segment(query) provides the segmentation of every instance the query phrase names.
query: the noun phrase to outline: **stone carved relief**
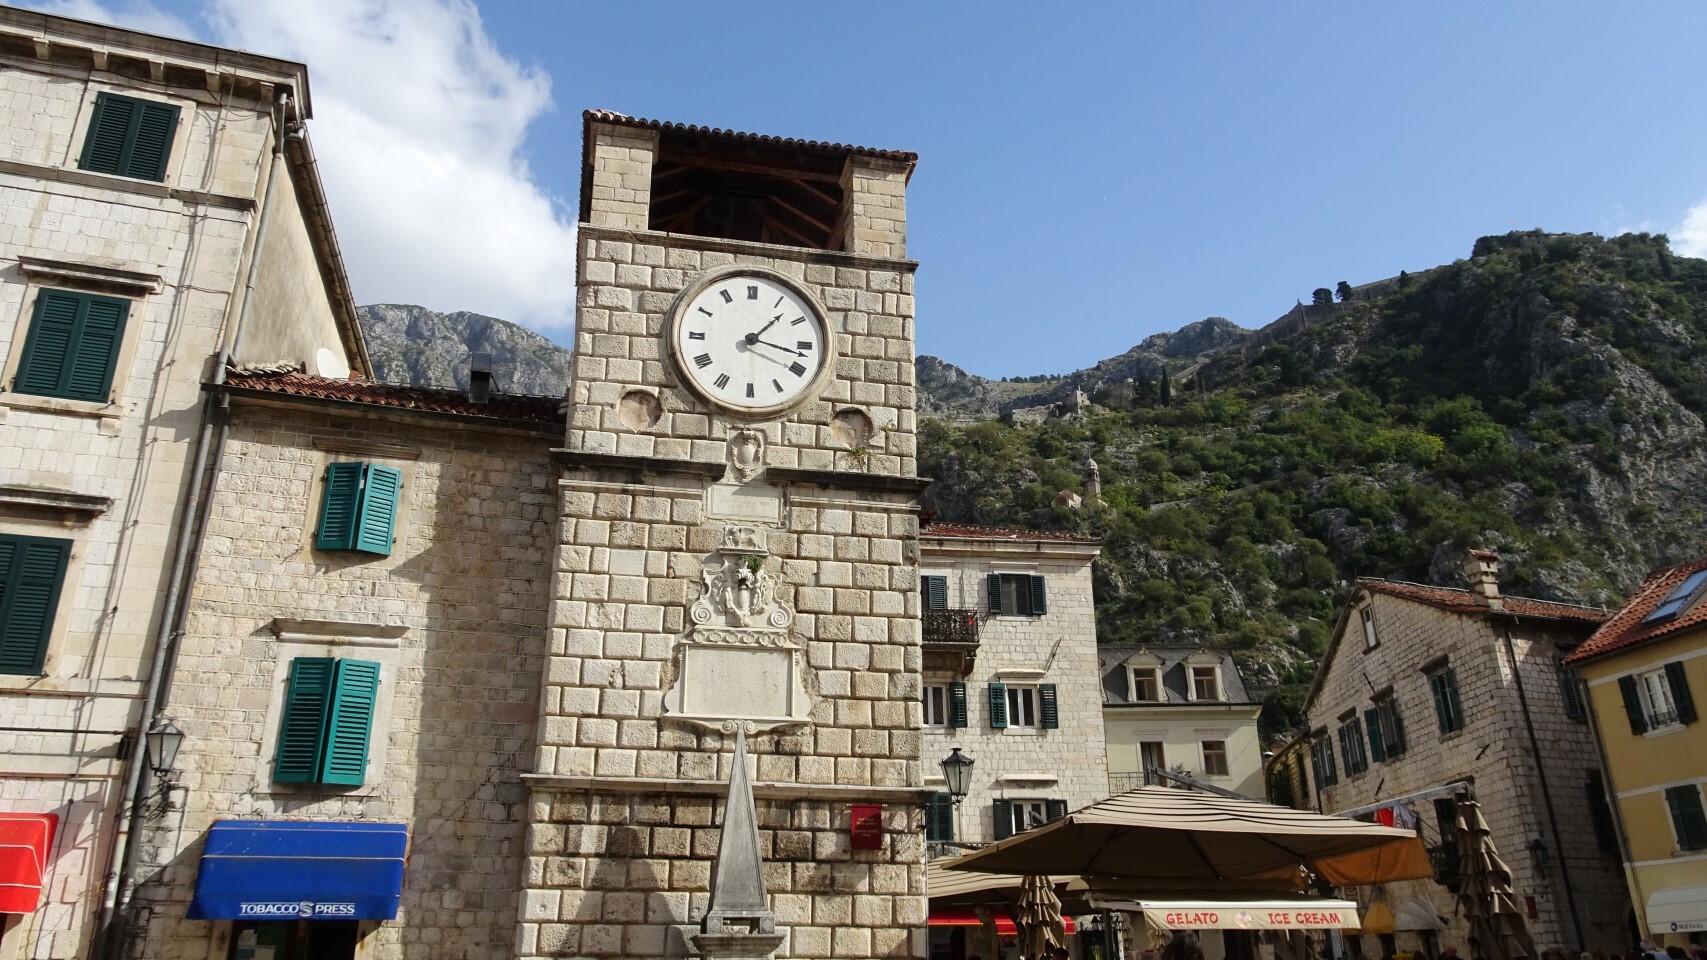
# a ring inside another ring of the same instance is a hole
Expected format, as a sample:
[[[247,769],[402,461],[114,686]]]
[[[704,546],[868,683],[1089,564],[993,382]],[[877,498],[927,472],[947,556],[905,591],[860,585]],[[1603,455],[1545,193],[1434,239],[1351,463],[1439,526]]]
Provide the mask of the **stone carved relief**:
[[[725,526],[719,546],[705,558],[697,577],[699,590],[689,607],[688,629],[677,641],[671,666],[672,680],[665,694],[665,718],[727,732],[737,727],[754,732],[807,723],[810,714],[805,651],[793,635],[794,609],[778,596],[776,575],[769,570],[765,528],[751,525]]]
[[[763,468],[763,458],[765,442],[764,436],[760,431],[749,429],[738,429],[731,432],[728,441],[728,450],[727,457],[730,476],[738,482],[745,483],[757,475]]]

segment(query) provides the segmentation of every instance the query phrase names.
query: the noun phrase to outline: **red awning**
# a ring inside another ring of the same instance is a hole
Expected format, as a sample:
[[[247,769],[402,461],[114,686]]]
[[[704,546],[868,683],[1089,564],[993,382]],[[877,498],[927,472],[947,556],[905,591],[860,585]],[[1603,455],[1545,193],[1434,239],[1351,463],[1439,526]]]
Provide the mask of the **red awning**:
[[[0,913],[32,913],[39,907],[45,868],[59,817],[54,814],[0,813]]]
[[[933,927],[980,926],[981,922],[972,908],[965,907],[932,908],[928,918],[928,925]],[[1013,920],[1002,910],[993,910],[996,929],[999,936],[1006,937],[1016,936],[1018,932]],[[1067,916],[1064,920],[1066,932],[1070,935],[1076,933],[1076,926],[1073,918]]]

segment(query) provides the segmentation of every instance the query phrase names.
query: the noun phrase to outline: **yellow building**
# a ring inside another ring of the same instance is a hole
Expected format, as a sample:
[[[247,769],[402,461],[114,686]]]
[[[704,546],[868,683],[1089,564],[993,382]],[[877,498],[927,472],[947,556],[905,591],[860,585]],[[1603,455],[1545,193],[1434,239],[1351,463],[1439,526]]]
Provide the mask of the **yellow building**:
[[[1642,934],[1662,946],[1707,942],[1707,820],[1702,793],[1707,786],[1707,723],[1700,722],[1693,691],[1707,691],[1707,561],[1706,557],[1652,573],[1630,601],[1567,659],[1584,681],[1605,768],[1606,787],[1616,812],[1627,881]]]

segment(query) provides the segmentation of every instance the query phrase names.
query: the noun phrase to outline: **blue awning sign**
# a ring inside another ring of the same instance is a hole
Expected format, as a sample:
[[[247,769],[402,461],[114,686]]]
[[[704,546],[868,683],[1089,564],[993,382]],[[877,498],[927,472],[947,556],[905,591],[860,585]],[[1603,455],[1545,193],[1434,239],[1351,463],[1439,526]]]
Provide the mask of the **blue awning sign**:
[[[224,820],[215,823],[208,834],[188,918],[211,920],[388,920],[397,917],[408,841],[407,824],[368,822]]]

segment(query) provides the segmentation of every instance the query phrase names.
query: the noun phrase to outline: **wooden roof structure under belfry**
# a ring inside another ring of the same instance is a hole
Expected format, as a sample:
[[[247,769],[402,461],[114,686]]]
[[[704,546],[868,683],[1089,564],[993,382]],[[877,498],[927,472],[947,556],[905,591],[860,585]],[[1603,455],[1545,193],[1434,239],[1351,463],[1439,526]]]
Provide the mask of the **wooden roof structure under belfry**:
[[[584,130],[597,122],[656,131],[660,143],[652,171],[649,230],[829,250],[842,249],[848,211],[843,183],[848,160],[856,155],[906,164],[909,176],[917,154],[746,133],[630,117],[609,111],[589,110],[584,113]],[[590,166],[582,184],[590,184],[591,141],[584,131],[584,163]],[[584,185],[581,199],[583,220],[590,210],[590,194]]]

